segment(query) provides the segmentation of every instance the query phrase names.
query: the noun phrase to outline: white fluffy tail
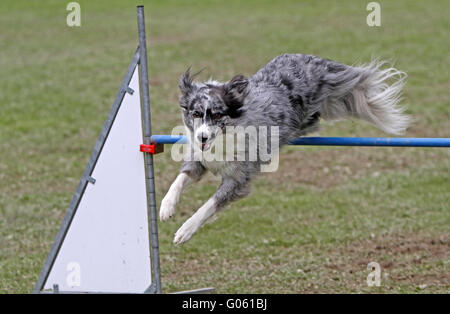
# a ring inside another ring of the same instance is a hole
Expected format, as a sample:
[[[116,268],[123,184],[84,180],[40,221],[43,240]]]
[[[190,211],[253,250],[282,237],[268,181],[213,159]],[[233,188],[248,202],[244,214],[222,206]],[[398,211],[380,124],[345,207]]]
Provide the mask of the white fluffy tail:
[[[337,75],[342,77],[342,84],[337,84],[331,98],[322,106],[321,110],[322,116],[326,119],[337,119],[351,117],[356,117],[362,119],[371,123],[385,132],[393,134],[403,134],[407,128],[411,121],[410,117],[404,114],[404,108],[399,106],[402,90],[405,83],[406,73],[400,71],[392,67],[381,69],[385,62],[373,61],[368,65],[355,67],[351,67]]]

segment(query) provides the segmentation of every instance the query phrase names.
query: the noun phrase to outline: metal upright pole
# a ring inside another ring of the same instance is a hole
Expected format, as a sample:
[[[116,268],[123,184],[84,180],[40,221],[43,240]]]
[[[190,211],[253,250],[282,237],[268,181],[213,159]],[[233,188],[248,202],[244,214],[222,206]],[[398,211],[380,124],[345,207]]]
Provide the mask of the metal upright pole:
[[[141,102],[141,106],[143,130],[143,136],[144,144],[148,145],[151,144],[151,122],[150,101],[146,42],[145,27],[144,10],[144,6],[137,6],[138,29],[139,43],[139,78]],[[156,208],[156,203],[153,160],[153,154],[144,152],[144,159],[146,175],[147,201],[149,221],[151,240],[151,248],[153,271],[153,275],[152,286],[154,283],[154,292],[161,293],[161,278],[160,271],[159,248],[158,232]]]

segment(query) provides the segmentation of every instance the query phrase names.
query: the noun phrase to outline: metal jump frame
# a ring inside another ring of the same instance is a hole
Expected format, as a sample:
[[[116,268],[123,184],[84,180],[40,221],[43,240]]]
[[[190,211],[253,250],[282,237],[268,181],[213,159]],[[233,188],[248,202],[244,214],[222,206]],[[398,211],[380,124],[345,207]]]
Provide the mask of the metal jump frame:
[[[135,68],[139,65],[139,79],[141,106],[141,114],[143,134],[143,147],[152,143],[150,101],[148,71],[145,27],[144,10],[143,6],[138,6],[137,11],[138,31],[139,45],[134,55],[125,75],[106,121],[92,153],[86,168],[83,174],[55,240],[33,291],[35,293],[45,293],[44,286],[74,217],[83,194],[88,183],[93,183],[96,181],[91,176],[106,140],[111,129],[124,97],[127,92],[131,94],[134,92],[129,86]],[[154,177],[153,154],[142,150],[144,154],[145,171],[147,198],[147,207],[149,223],[150,245],[152,269],[152,284],[146,289],[145,293],[161,293],[161,281],[159,251],[159,247]],[[53,293],[68,293],[60,291],[57,285],[53,287]]]

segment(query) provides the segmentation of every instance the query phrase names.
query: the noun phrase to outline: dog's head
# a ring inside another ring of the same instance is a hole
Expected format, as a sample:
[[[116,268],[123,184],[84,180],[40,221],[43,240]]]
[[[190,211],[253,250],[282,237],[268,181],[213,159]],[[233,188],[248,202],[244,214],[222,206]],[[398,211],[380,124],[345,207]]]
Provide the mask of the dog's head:
[[[181,77],[179,81],[179,86],[181,93],[180,101],[179,101],[183,114],[183,121],[186,126],[191,132],[197,145],[204,151],[209,149],[220,131],[225,132],[225,126],[234,124],[231,122],[243,113],[243,104],[247,91],[248,79],[241,75],[237,75],[233,79],[226,83],[221,83],[214,81],[209,81],[204,83],[194,82],[194,78],[199,72],[193,75],[190,74],[190,67]]]

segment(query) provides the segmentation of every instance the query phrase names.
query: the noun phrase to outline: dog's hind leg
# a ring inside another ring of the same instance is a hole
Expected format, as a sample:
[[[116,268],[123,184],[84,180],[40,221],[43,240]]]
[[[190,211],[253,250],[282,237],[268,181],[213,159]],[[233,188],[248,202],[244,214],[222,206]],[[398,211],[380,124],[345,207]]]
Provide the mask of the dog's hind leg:
[[[180,244],[189,240],[196,231],[210,218],[217,212],[231,202],[249,194],[248,184],[249,180],[248,179],[238,180],[235,178],[224,178],[220,186],[214,195],[192,216],[179,228],[174,237],[174,244]]]
[[[160,212],[160,220],[165,221],[169,219],[175,213],[175,209],[181,195],[184,189],[190,184],[197,181],[202,177],[206,170],[199,161],[191,161],[189,162],[185,162],[181,168],[180,173],[172,184],[167,193],[163,199],[161,203]]]

